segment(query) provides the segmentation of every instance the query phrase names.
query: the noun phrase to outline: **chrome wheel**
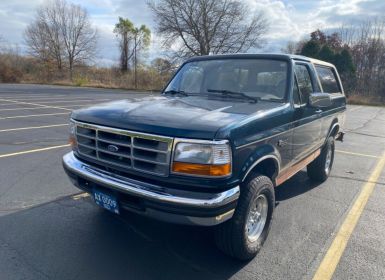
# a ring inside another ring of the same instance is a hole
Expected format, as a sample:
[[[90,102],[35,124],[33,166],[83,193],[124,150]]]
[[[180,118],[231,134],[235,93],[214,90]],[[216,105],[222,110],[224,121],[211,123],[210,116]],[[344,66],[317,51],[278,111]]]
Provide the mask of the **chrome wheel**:
[[[332,151],[331,147],[329,147],[326,155],[325,166],[325,172],[328,174],[330,170],[332,158]]]
[[[247,239],[252,243],[258,239],[262,233],[266,223],[268,214],[268,200],[264,194],[260,194],[254,201],[248,216],[245,230],[246,230]]]

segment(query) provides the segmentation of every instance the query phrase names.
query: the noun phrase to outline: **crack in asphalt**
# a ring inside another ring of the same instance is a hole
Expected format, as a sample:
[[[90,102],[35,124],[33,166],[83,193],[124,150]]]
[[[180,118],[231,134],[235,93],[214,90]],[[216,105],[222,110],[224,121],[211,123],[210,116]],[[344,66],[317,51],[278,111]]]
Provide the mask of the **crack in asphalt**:
[[[345,130],[348,132],[352,132],[352,131],[354,132],[358,130],[366,127],[368,123],[369,123],[374,120],[378,120],[383,121],[382,119],[377,119],[382,111],[383,109],[384,108],[379,108],[377,112],[375,114],[373,118],[370,118],[363,122],[361,126],[355,128],[350,130]]]
[[[346,176],[344,176],[332,175],[328,177],[333,178],[344,179],[354,181],[366,183],[373,183],[377,185],[384,185],[385,187],[385,182],[381,182],[377,181],[376,182],[370,181],[363,179],[358,178],[354,178]]]
[[[370,137],[374,137],[378,138],[385,139],[385,135],[377,135],[365,133],[360,132],[356,132],[352,130],[351,131],[349,130],[345,131],[350,134],[354,134],[366,136]]]

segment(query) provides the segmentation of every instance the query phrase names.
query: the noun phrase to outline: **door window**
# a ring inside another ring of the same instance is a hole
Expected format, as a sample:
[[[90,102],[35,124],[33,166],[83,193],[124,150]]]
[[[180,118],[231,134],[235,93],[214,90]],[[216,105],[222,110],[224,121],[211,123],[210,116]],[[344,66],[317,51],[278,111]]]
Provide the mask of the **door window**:
[[[295,74],[297,79],[299,91],[300,92],[302,104],[307,104],[309,99],[310,93],[314,92],[311,77],[307,66],[303,64],[296,64],[295,67]]]

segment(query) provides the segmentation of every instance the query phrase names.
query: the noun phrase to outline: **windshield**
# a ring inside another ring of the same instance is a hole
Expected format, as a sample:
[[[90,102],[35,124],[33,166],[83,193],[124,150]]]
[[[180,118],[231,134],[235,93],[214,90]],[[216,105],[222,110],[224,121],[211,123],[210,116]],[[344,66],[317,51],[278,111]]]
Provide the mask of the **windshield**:
[[[285,101],[286,87],[287,83],[288,63],[282,60],[262,59],[214,59],[210,60],[194,61],[185,64],[178,72],[166,88],[164,92],[181,92],[187,94],[201,94],[236,93],[241,93],[250,97],[262,100],[281,101]]]

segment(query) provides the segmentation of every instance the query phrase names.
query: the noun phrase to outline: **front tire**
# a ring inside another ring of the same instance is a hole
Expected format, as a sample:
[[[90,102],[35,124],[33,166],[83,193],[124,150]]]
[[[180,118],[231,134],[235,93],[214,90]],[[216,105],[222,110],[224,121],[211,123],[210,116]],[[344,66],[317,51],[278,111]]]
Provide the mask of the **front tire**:
[[[240,196],[232,219],[218,226],[215,233],[215,238],[217,246],[225,253],[235,258],[242,260],[248,260],[252,258],[258,253],[267,237],[268,233],[270,229],[275,205],[275,200],[274,187],[272,182],[268,177],[261,175],[257,175],[250,179],[247,184],[242,187]]]
[[[321,151],[321,154],[312,162],[307,166],[307,173],[310,179],[315,181],[322,182],[326,181],[331,171],[334,160],[335,146],[335,142],[333,137],[329,137]]]

